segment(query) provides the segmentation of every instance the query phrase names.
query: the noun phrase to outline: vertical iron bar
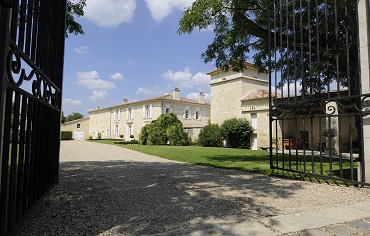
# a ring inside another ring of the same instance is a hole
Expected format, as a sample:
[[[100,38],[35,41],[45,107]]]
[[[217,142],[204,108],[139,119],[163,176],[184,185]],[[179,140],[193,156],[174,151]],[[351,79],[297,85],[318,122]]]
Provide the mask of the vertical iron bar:
[[[0,219],[1,223],[0,227],[1,235],[5,235],[8,231],[8,217],[9,211],[8,213],[9,183],[9,165],[10,149],[9,145],[10,141],[10,135],[11,125],[5,125],[4,128],[3,150],[2,157],[1,185],[0,202],[0,212],[1,216]],[[5,124],[10,124],[12,116],[12,99],[13,97],[12,92],[9,88],[6,94],[6,100],[5,107],[6,111],[5,115]]]
[[[14,227],[15,223],[16,203],[16,181],[17,183],[16,174],[18,158],[18,139],[19,131],[18,133],[19,123],[19,118],[20,96],[19,92],[15,92],[15,96],[13,106],[14,106],[13,111],[12,137],[11,150],[10,173],[9,200],[9,204],[8,208],[9,214],[8,230],[11,231]]]

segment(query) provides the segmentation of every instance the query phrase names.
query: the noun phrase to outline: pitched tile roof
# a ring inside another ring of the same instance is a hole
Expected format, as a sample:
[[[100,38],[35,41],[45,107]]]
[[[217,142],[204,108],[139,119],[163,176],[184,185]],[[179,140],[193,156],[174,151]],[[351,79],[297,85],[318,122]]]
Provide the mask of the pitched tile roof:
[[[269,98],[269,91],[264,89],[257,89],[259,90],[255,90],[248,94],[240,100],[243,101],[248,101],[253,100],[264,99]],[[273,95],[274,97],[274,94]]]

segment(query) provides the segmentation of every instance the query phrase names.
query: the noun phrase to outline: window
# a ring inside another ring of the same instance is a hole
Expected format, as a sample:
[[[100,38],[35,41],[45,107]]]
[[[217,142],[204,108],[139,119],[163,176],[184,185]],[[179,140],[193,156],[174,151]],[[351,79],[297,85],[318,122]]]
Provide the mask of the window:
[[[115,125],[114,134],[115,136],[119,136],[120,135],[119,132],[119,125],[117,124]]]
[[[114,120],[120,120],[120,109],[116,109],[118,110],[114,110]]]
[[[131,108],[127,108],[126,113],[127,117],[125,118],[128,120],[132,120],[134,117],[134,111],[133,107],[129,107]]]
[[[191,112],[188,106],[186,106],[184,111],[183,118],[186,119],[190,119],[191,118],[190,115],[191,117]]]
[[[257,113],[251,113],[252,127],[253,129],[257,129]]]
[[[126,125],[126,140],[130,140],[130,136],[135,134],[134,133],[133,125],[129,124],[131,125]]]
[[[107,138],[109,135],[109,129],[106,129],[106,134],[105,132]]]
[[[143,118],[152,118],[152,104],[148,105],[144,105],[143,108]]]
[[[172,108],[171,110],[170,104],[166,104],[166,105],[164,109],[164,113],[163,111],[164,114],[171,113],[172,113]]]
[[[201,118],[201,113],[200,108],[197,107],[195,111],[194,112],[194,119],[196,120],[200,120]]]
[[[80,124],[77,124],[77,129],[81,128],[80,127]]]

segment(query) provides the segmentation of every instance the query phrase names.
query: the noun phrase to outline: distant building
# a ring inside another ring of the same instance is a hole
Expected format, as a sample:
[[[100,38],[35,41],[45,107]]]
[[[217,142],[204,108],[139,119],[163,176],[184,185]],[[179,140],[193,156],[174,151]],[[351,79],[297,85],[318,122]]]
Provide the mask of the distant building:
[[[105,108],[98,108],[89,112],[90,123],[89,126],[89,133],[93,138],[97,138],[99,132],[102,138],[119,138],[122,134],[125,140],[131,140],[132,135],[137,141],[141,130],[145,125],[150,123],[161,115],[167,113],[172,113],[176,115],[183,124],[185,130],[193,140],[197,139],[199,132],[208,122],[210,115],[210,105],[205,102],[205,97],[204,93],[199,93],[199,98],[196,100],[180,97],[180,90],[176,87],[171,94],[130,102],[126,99],[123,100],[122,104]]]
[[[73,136],[72,136],[74,140],[82,140],[87,139],[90,133],[90,121],[89,117],[85,117],[87,118],[84,118],[68,122],[64,123],[61,124],[61,131],[71,131],[73,132]]]

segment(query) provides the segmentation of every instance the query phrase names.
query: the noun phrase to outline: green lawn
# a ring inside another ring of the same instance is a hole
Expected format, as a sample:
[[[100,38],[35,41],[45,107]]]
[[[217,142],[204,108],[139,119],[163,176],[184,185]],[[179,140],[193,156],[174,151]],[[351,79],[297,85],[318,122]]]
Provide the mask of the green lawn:
[[[161,157],[166,159],[208,166],[231,169],[237,169],[249,172],[264,174],[271,174],[296,178],[305,179],[302,175],[279,171],[275,170],[273,173],[270,167],[270,157],[268,151],[254,151],[246,149],[223,148],[192,146],[159,146],[137,145],[118,145],[125,148]],[[284,154],[284,164],[285,168],[291,168],[292,170],[305,171],[308,173],[321,174],[321,168],[323,171],[323,175],[330,176],[330,162],[328,158],[323,158],[322,165],[320,163],[319,157],[316,156],[312,166],[311,157],[305,156],[307,157],[299,156],[296,160],[295,156],[291,156],[291,162],[289,162],[289,154]],[[332,159],[332,176],[339,176],[340,174],[339,160]],[[350,165],[349,161],[343,161],[343,177],[350,178]],[[283,167],[282,154],[279,154],[279,161],[278,166]],[[101,143],[114,144],[114,141],[110,140],[100,140]]]
[[[215,167],[237,169],[264,174],[268,174],[271,173],[269,162],[269,152],[265,151],[253,151],[245,149],[223,148],[192,146],[158,146],[136,145],[125,145],[122,147],[148,154],[158,156],[167,159],[196,164],[211,166]]]

